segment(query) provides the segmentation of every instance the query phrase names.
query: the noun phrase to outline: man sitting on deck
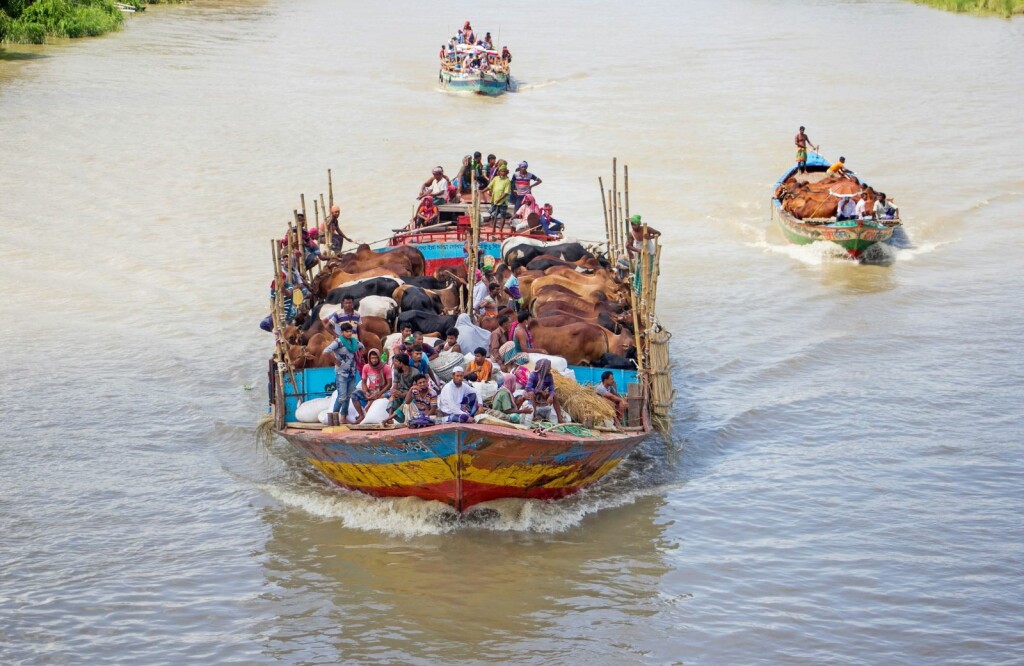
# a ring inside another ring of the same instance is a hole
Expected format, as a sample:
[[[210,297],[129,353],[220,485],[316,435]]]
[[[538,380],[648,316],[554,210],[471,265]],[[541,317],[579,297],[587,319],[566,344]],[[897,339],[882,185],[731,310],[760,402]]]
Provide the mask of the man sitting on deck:
[[[849,220],[855,220],[857,217],[856,205],[853,200],[853,195],[840,197],[840,200],[837,211],[836,220],[837,222]]]
[[[624,416],[627,404],[626,400],[622,398],[618,391],[616,386],[613,372],[609,371],[604,371],[601,376],[601,382],[597,386],[595,390],[598,395],[610,401],[615,407],[617,416],[620,420]]]
[[[474,359],[466,366],[467,376],[471,381],[487,382],[491,380],[493,365],[486,357],[486,350],[481,347],[474,349]]]
[[[430,390],[427,376],[422,374],[416,374],[413,379],[413,385],[406,395],[403,410],[407,425],[414,427],[429,425],[435,422],[437,417],[437,401]]]
[[[456,422],[465,423],[470,421],[477,412],[478,408],[476,392],[464,381],[464,369],[460,366],[453,370],[452,379],[442,388],[438,397],[438,411],[443,422]]]
[[[414,380],[417,375],[410,366],[410,357],[406,354],[401,352],[392,357],[392,385],[388,410],[388,416],[382,423],[388,423],[397,418],[400,422],[404,422],[405,416],[402,408],[405,403],[408,392],[412,388]]]
[[[409,227],[410,230],[427,227],[436,223],[439,218],[439,210],[435,204],[434,199],[430,196],[424,196],[421,201],[414,216]]]
[[[502,359],[499,350],[505,343],[509,342],[508,331],[511,324],[511,319],[508,314],[498,316],[498,326],[491,332],[489,344],[489,356],[495,362],[500,364]]]
[[[885,193],[879,193],[879,197],[874,204],[874,212],[877,220],[892,220],[898,218],[898,211],[887,199]]]
[[[444,175],[442,166],[436,166],[432,172],[432,178],[424,183],[419,194],[419,198],[427,196],[432,197],[435,204],[438,205],[445,203],[449,197],[449,189],[451,185],[450,179]]]
[[[542,420],[558,423],[561,410],[555,388],[551,368],[551,362],[547,359],[542,359],[536,362],[534,371],[529,374],[529,378],[525,387],[526,400],[533,404],[535,419]]]

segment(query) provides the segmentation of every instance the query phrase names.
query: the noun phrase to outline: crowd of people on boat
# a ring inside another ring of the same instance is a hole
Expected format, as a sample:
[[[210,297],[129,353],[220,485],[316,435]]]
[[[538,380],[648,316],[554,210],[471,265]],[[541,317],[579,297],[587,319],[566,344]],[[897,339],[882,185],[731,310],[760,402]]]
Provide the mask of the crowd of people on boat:
[[[456,175],[449,178],[442,166],[434,167],[430,178],[422,184],[418,194],[419,202],[409,226],[409,230],[430,227],[438,222],[440,215],[438,206],[451,203],[462,203],[471,199],[473,187],[480,193],[481,201],[487,205],[486,217],[496,230],[504,229],[507,223],[516,231],[527,231],[552,237],[559,237],[564,229],[564,224],[553,216],[554,210],[551,203],[538,204],[533,192],[544,181],[529,170],[529,163],[522,160],[510,174],[508,161],[490,153],[484,162],[480,150],[464,157]]]
[[[466,21],[462,28],[441,47],[439,55],[443,69],[462,73],[485,72],[492,71],[507,74],[512,58],[511,54],[507,46],[503,46],[500,54],[496,49],[490,32],[486,32],[482,37],[478,37],[471,25],[470,21]]]

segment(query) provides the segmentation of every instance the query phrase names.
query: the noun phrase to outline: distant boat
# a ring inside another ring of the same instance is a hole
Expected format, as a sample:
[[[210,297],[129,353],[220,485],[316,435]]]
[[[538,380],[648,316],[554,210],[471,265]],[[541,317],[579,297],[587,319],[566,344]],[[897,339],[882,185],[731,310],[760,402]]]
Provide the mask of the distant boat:
[[[895,227],[901,224],[897,211],[891,219],[875,219],[868,217],[850,220],[836,221],[835,212],[839,199],[858,193],[864,188],[858,180],[851,178],[830,178],[826,172],[831,163],[817,153],[810,151],[806,164],[806,173],[798,173],[795,164],[776,181],[772,202],[772,217],[790,243],[803,245],[821,241],[830,241],[844,248],[852,258],[860,260],[866,250],[877,243],[890,241]],[[809,215],[794,214],[795,204],[814,206]]]
[[[500,52],[473,45],[457,44],[453,50],[448,51],[442,56],[438,77],[439,81],[447,90],[455,92],[466,92],[494,96],[499,95],[513,88],[509,62],[502,59]]]

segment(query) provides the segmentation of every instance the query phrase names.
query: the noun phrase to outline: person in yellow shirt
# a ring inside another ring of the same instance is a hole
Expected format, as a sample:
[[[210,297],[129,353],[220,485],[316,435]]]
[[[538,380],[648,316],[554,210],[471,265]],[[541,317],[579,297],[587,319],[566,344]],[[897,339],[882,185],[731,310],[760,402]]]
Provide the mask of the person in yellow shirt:
[[[486,358],[487,351],[481,347],[474,350],[474,359],[466,367],[467,378],[471,375],[475,376],[469,381],[476,381],[485,382],[490,381],[493,368],[491,361]]]
[[[845,167],[845,157],[841,156],[838,161],[834,163],[828,168],[827,173],[829,175],[845,176],[848,175],[848,171]]]
[[[490,195],[490,219],[496,230],[498,227],[498,221],[501,220],[501,227],[509,217],[507,205],[511,191],[511,181],[508,174],[508,169],[506,165],[501,164],[498,169],[497,174],[487,185],[486,190]]]

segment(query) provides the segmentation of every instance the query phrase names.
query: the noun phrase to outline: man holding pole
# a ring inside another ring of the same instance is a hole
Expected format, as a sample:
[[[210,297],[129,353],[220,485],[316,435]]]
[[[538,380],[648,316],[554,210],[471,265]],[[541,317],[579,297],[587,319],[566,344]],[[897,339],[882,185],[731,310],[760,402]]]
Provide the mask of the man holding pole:
[[[342,253],[343,241],[348,240],[351,244],[356,242],[344,234],[340,227],[340,207],[336,204],[331,206],[329,216],[325,221],[325,229],[330,238],[330,246],[333,254],[338,254]]]

